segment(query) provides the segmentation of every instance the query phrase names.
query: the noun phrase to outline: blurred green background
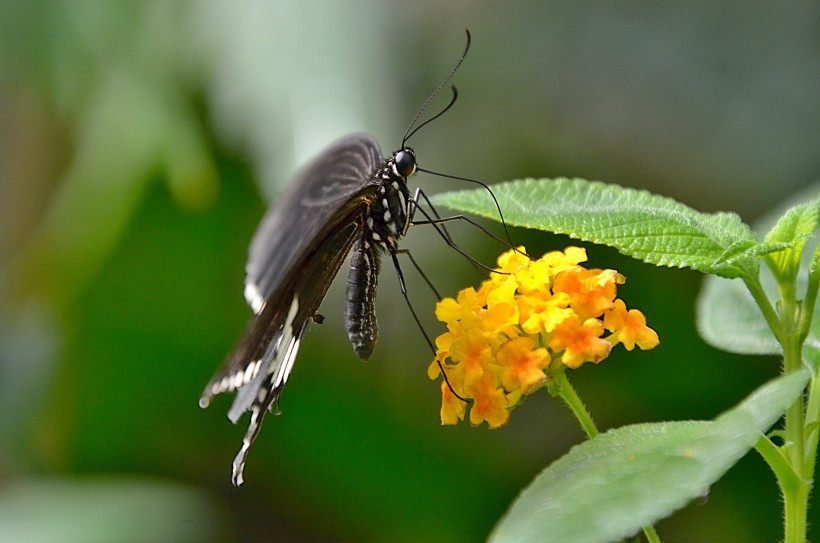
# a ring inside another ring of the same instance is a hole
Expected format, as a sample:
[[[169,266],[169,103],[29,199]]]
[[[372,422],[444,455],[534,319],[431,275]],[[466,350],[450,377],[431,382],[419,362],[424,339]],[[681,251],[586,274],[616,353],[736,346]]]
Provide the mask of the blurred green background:
[[[706,211],[735,210],[751,223],[775,203],[817,179],[820,172],[820,10],[817,2],[774,3],[463,1],[101,1],[0,1],[0,541],[86,542],[107,541],[481,541],[523,485],[583,437],[567,410],[543,393],[530,399],[502,430],[438,425],[439,387],[425,378],[430,356],[402,301],[390,265],[381,276],[378,306],[382,335],[374,356],[364,365],[352,354],[343,329],[341,284],[334,285],[323,307],[326,324],[310,329],[281,404],[283,415],[269,418],[250,456],[244,488],[230,487],[230,464],[247,425],[231,426],[225,416],[231,399],[221,397],[205,412],[196,405],[202,388],[241,334],[250,315],[241,295],[247,244],[260,217],[298,165],[345,133],[364,129],[381,141],[385,155],[397,147],[408,121],[462,53],[465,26],[473,32],[473,49],[455,79],[461,97],[452,111],[417,134],[412,141],[422,167],[493,182],[527,176],[578,176],[652,190]],[[630,306],[641,308],[661,337],[661,347],[649,353],[616,353],[599,366],[585,366],[571,376],[602,429],[643,421],[714,417],[778,371],[778,359],[730,356],[705,345],[694,330],[694,304],[701,278],[690,271],[652,268],[592,246],[591,265],[616,268],[629,278],[620,292]],[[658,525],[664,541],[773,541],[781,537],[780,504],[774,482],[762,461],[750,454],[701,500]],[[412,229],[405,242],[440,289],[450,294],[482,277],[424,226]],[[441,333],[433,315],[434,297],[410,268],[407,285],[429,332]],[[501,248],[472,229],[453,227],[462,247],[489,264]],[[566,246],[567,238],[513,230],[532,255]],[[420,174],[415,180],[430,193],[464,186]]]

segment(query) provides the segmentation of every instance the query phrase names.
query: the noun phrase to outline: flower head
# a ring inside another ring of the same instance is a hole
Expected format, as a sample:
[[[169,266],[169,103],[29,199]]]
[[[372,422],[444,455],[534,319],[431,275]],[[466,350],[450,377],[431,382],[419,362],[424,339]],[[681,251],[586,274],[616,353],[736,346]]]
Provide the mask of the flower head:
[[[436,339],[437,353],[427,372],[430,379],[438,379],[443,368],[448,379],[441,384],[442,396],[441,420],[443,424],[454,424],[465,418],[467,405],[459,397],[472,400],[469,417],[470,423],[476,426],[486,421],[491,429],[506,424],[511,410],[526,396],[544,385],[552,372],[578,368],[586,362],[598,363],[607,357],[614,346],[620,343],[630,352],[636,345],[644,351],[660,344],[657,333],[646,325],[646,319],[640,311],[627,309],[623,301],[617,298],[617,285],[624,284],[625,278],[614,270],[588,269],[579,265],[587,259],[585,249],[574,247],[548,253],[533,261],[526,254],[524,246],[499,255],[497,271],[477,289],[470,287],[462,290],[455,299],[447,298],[439,302],[436,309],[437,318],[447,324],[447,331]]]

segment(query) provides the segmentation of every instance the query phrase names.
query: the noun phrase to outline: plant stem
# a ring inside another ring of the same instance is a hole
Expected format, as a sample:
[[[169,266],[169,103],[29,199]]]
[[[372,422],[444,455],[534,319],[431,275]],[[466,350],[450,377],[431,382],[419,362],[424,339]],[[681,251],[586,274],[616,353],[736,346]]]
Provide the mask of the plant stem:
[[[809,393],[809,397],[806,410],[806,417],[805,426],[806,430],[805,441],[805,473],[810,474],[814,473],[815,463],[817,458],[818,442],[818,438],[820,438],[820,379],[814,374],[810,384]]]
[[[777,312],[772,305],[761,284],[758,277],[743,277],[744,282],[749,291],[752,295],[756,303],[761,310],[767,323],[778,341],[782,344],[784,343],[784,333],[783,326]]]
[[[596,437],[599,432],[586,408],[567,378],[563,368],[555,373],[556,383],[560,396],[571,410],[581,425],[582,428],[590,439]]]
[[[643,531],[649,543],[661,543],[661,541],[653,526],[647,526],[643,527]]]
[[[772,468],[777,478],[784,499],[784,543],[806,543],[808,501],[816,456],[817,436],[814,423],[819,414],[812,412],[820,408],[820,401],[816,375],[812,379],[809,407],[813,411],[806,413],[806,395],[801,395],[785,412],[784,445],[778,450],[769,442],[758,442],[757,449]],[[801,369],[803,365],[802,348],[809,331],[816,301],[820,278],[815,257],[810,270],[808,290],[803,305],[798,301],[795,287],[796,277],[778,279],[778,287],[781,298],[775,310],[763,289],[758,276],[742,278],[762,312],[773,333],[783,348],[783,373],[787,375]]]
[[[590,440],[597,436],[599,432],[592,419],[591,415],[584,405],[574,388],[566,377],[566,373],[562,367],[561,369],[555,372],[556,383],[559,396],[562,398],[578,420]],[[653,526],[644,526],[643,531],[649,543],[662,543]]]
[[[801,395],[786,411],[784,432],[785,440],[783,451],[792,471],[791,476],[786,476],[773,465],[783,495],[784,505],[784,543],[806,543],[808,501],[811,477],[811,473],[807,473],[805,427],[805,396]],[[773,310],[761,288],[759,281],[745,281],[761,307],[775,335],[783,347],[783,372],[787,375],[801,369],[803,365],[802,348],[810,320],[805,314],[807,308],[801,309],[800,304],[797,300],[793,281],[785,285],[781,284],[779,289],[782,297],[777,308],[776,323],[771,320]],[[752,287],[760,288],[757,293]]]

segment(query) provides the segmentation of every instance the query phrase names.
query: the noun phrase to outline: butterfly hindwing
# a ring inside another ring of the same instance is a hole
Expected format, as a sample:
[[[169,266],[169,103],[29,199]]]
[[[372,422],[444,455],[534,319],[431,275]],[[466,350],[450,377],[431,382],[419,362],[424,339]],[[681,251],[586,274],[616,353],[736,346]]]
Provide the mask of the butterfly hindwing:
[[[233,463],[233,480],[236,485],[242,484],[242,473],[247,453],[257,434],[267,411],[274,409],[284,387],[298,351],[302,336],[308,323],[316,313],[334,277],[343,263],[361,228],[362,206],[354,216],[348,217],[349,222],[332,233],[321,245],[321,250],[314,252],[293,287],[276,293],[277,303],[267,303],[260,314],[256,315],[246,336],[238,351],[243,354],[252,352],[249,363],[245,365],[253,370],[245,370],[244,378],[251,377],[244,385],[240,386],[228,415],[235,424],[246,411],[251,410],[251,419],[242,446]]]

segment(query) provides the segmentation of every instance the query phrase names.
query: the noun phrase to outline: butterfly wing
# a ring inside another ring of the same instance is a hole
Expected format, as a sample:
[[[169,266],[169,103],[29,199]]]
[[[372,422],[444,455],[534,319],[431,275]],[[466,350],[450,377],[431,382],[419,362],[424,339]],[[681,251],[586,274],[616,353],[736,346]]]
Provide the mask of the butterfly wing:
[[[275,205],[265,216],[251,242],[248,261],[246,267],[245,295],[248,302],[257,313],[276,288],[291,271],[299,258],[304,256],[304,249],[330,227],[336,228],[338,222],[327,219],[339,216],[340,211],[351,204],[351,200],[360,192],[377,185],[371,177],[383,160],[378,143],[371,137],[365,134],[353,134],[342,139],[319,156],[301,172]]]
[[[242,472],[247,453],[259,431],[264,415],[278,400],[294,361],[307,323],[316,313],[329,287],[356,239],[361,235],[368,206],[379,184],[372,178],[382,159],[377,142],[367,135],[351,135],[332,146],[304,169],[264,218],[252,240],[246,271],[246,297],[255,313],[247,332],[223,367],[207,385],[200,402],[201,407],[207,406],[214,395],[235,390],[237,394],[228,415],[235,424],[246,410],[252,411],[249,427],[233,466],[233,482],[238,485],[242,483]]]

